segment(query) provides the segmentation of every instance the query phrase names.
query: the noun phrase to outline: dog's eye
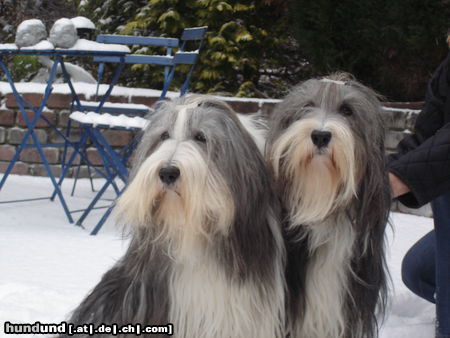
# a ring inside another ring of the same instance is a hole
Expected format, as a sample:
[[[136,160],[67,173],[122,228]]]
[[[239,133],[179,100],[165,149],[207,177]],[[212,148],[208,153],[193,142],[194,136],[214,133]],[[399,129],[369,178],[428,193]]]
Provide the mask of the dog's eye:
[[[307,108],[311,108],[315,106],[314,103],[315,102],[309,101],[302,107]]]
[[[340,108],[340,112],[342,115],[349,116],[353,115],[353,111],[349,105],[345,104],[342,104]]]
[[[166,131],[162,133],[160,137],[160,138],[162,141],[167,140],[170,136],[168,132]]]
[[[199,142],[201,143],[205,143],[206,141],[206,139],[205,135],[201,132],[197,132],[194,136],[194,140]]]

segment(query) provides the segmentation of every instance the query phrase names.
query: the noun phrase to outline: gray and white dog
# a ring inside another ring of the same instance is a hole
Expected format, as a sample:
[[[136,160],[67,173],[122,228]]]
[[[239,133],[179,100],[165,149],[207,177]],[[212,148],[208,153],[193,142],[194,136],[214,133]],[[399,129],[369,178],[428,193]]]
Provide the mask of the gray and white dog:
[[[262,155],[232,109],[223,102],[210,98],[197,96],[162,102],[151,117],[138,148],[129,184],[117,204],[117,212],[123,222],[131,226],[132,239],[125,256],[118,261],[74,312],[69,322],[74,323],[161,324],[172,323],[175,337],[217,338],[284,337],[285,288],[284,275],[285,248],[277,216],[276,198],[270,187],[270,178]]]
[[[289,291],[288,312],[288,325],[291,338],[369,338],[377,335],[377,309],[383,311],[386,297],[386,285],[384,243],[384,233],[388,218],[390,203],[389,188],[384,158],[384,132],[378,97],[372,90],[355,81],[348,74],[336,74],[326,78],[308,80],[293,89],[271,115],[266,154],[283,207],[288,257],[286,277]]]

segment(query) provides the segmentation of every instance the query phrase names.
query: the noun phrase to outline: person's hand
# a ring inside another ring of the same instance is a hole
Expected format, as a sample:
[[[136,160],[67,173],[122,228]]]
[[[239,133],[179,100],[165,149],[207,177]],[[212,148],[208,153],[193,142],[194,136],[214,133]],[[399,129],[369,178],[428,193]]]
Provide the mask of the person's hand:
[[[392,195],[392,198],[397,198],[397,197],[407,193],[410,191],[409,187],[395,175],[391,173],[389,173],[389,177]]]

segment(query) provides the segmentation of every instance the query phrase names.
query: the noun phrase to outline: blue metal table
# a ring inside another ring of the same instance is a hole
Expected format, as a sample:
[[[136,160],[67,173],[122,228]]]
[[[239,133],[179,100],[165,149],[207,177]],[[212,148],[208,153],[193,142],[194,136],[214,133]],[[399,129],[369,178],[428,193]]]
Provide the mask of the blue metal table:
[[[4,73],[11,87],[12,91],[24,120],[27,126],[27,131],[16,151],[0,182],[0,190],[1,190],[13,168],[21,153],[24,149],[32,147],[37,149],[39,155],[55,190],[53,196],[57,196],[70,223],[73,223],[73,219],[67,205],[58,183],[43,152],[43,147],[56,146],[69,146],[74,149],[74,153],[80,155],[85,161],[89,162],[83,153],[79,151],[78,145],[85,141],[74,142],[70,141],[67,136],[52,123],[42,114],[53,89],[53,84],[58,71],[59,65],[65,81],[68,84],[73,101],[79,106],[81,106],[80,101],[65,66],[64,61],[65,57],[94,57],[103,56],[120,58],[114,71],[112,80],[107,90],[99,102],[95,112],[100,112],[102,107],[112,91],[124,66],[124,59],[128,52],[115,50],[90,50],[56,49],[41,50],[35,49],[12,49],[0,49],[0,68]],[[4,61],[4,56],[19,55],[48,56],[53,58],[53,64],[51,68],[49,78],[41,101],[39,107],[34,107],[28,102],[23,97],[17,90],[12,77]],[[36,136],[35,129],[40,118],[64,140],[64,143],[58,144],[41,144]],[[26,113],[25,106],[35,114],[31,121]],[[116,161],[120,163],[116,153],[113,151],[108,155]],[[4,201],[0,203],[19,202],[17,201]],[[27,140],[32,139],[32,144],[27,144]],[[102,172],[98,172],[103,176]]]

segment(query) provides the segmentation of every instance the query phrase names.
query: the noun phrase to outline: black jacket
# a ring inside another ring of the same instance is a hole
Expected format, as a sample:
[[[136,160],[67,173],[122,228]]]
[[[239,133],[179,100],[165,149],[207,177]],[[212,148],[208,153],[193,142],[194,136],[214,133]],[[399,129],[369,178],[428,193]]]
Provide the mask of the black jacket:
[[[410,188],[411,192],[399,197],[399,201],[409,207],[416,208],[425,204],[442,194],[450,191],[450,53],[435,71],[428,85],[425,104],[416,121],[414,133],[404,138],[398,145],[398,153],[389,156],[389,170],[397,176]]]

